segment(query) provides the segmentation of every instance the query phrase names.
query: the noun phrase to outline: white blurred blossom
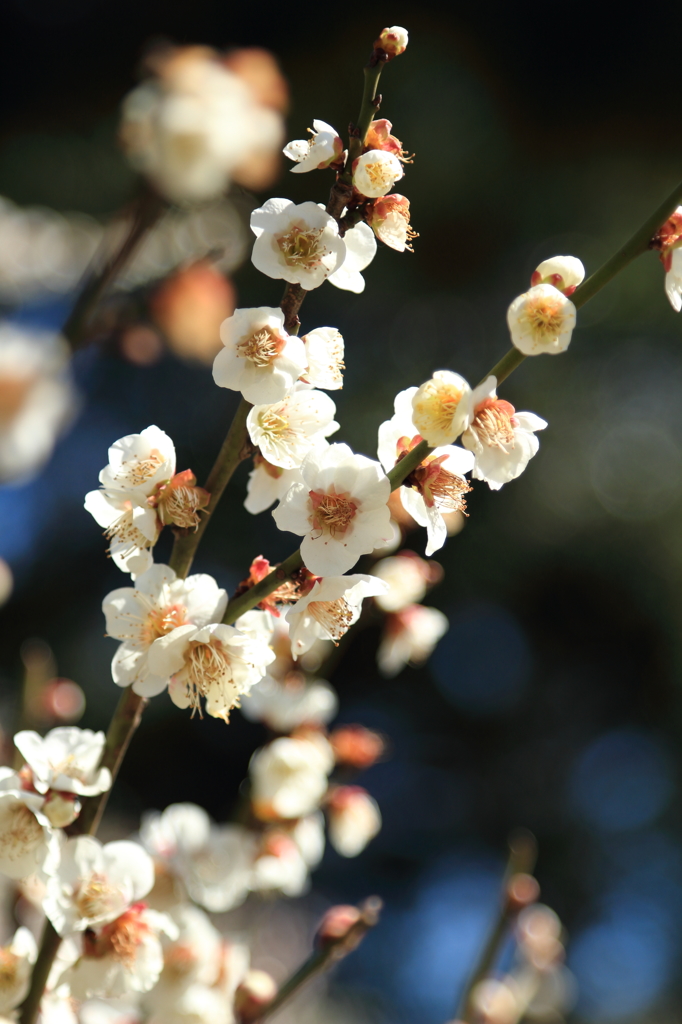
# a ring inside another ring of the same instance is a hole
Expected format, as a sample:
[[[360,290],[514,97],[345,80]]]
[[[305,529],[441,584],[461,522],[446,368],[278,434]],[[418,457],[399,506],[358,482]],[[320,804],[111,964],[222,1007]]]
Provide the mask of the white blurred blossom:
[[[302,725],[325,725],[335,716],[339,701],[332,687],[324,680],[308,679],[296,672],[289,672],[281,682],[268,674],[250,690],[249,694],[244,697],[241,706],[242,714],[250,720],[263,722],[275,732],[288,733]]]
[[[99,768],[106,740],[105,733],[71,726],[53,728],[43,737],[34,731],[24,730],[15,734],[13,742],[31,770],[32,786],[43,795],[50,789],[86,796],[93,796],[107,791],[111,786],[111,774],[108,768]]]
[[[24,788],[22,778],[8,767],[0,767],[0,872],[14,879],[22,879],[35,873],[48,876],[53,872],[59,859],[59,845],[57,836],[43,812],[44,796]]]
[[[37,957],[37,944],[31,932],[25,927],[20,927],[8,944],[0,947],[0,1014],[8,1013],[20,1005],[26,996],[29,989],[32,967]]]
[[[381,828],[382,820],[377,802],[360,786],[340,786],[333,790],[327,802],[329,838],[332,845],[343,857],[353,857],[361,853],[369,841],[377,835]]]
[[[386,617],[383,636],[377,654],[377,660],[380,671],[384,676],[391,677],[397,674],[408,664],[419,665],[428,659],[437,643],[448,630],[449,624],[445,615],[437,609],[420,605],[413,605]]]
[[[281,737],[255,752],[251,759],[249,770],[252,802],[256,814],[263,819],[279,818],[283,819],[298,818],[317,809],[327,789],[327,777],[333,768],[334,755],[327,741],[321,734],[304,737]]]

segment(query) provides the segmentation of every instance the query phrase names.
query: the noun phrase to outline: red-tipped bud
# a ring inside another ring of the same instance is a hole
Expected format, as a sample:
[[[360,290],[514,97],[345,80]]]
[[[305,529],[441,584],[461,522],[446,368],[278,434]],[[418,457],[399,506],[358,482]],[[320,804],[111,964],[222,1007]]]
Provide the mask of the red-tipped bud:
[[[408,43],[408,33],[406,29],[400,26],[392,26],[394,27],[384,28],[377,39],[374,44],[375,51],[381,51],[385,56],[388,61],[404,52]]]
[[[344,940],[355,925],[360,921],[362,914],[358,907],[351,905],[338,905],[330,908],[325,914],[319,926],[316,936],[317,943],[322,946],[332,945]]]
[[[383,739],[379,734],[368,729],[361,725],[350,725],[340,727],[332,732],[329,738],[337,763],[343,765],[362,770],[371,766],[382,756],[385,750],[385,744]]]
[[[507,900],[509,909],[515,912],[519,911],[536,902],[540,895],[540,888],[538,882],[532,875],[524,873],[515,873],[509,880],[507,884]]]
[[[277,993],[277,984],[270,974],[264,971],[250,969],[246,974],[243,980],[236,989],[234,1005],[236,1014],[241,1024],[245,1024],[258,1018],[263,1010],[274,998]]]

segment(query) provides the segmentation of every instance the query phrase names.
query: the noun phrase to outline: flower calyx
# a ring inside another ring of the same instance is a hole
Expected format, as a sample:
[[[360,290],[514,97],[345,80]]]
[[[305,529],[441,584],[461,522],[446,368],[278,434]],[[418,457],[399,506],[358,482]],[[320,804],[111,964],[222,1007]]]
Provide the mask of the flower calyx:
[[[678,207],[649,242],[649,249],[659,251],[659,257],[664,266],[666,272],[670,271],[672,263],[672,250],[682,247],[682,207]]]

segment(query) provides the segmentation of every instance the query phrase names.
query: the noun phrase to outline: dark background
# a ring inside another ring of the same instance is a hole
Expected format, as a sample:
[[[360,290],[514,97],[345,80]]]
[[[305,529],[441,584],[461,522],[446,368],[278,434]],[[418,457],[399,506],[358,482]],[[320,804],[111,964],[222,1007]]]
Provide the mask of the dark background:
[[[572,346],[563,359],[529,359],[502,390],[504,398],[549,420],[538,454],[522,478],[495,494],[477,483],[466,528],[437,555],[447,575],[429,599],[449,614],[452,627],[428,667],[382,682],[373,668],[377,635],[370,629],[357,635],[332,679],[341,696],[341,719],[379,727],[392,737],[393,757],[361,779],[381,803],[385,829],[357,862],[328,853],[315,884],[325,897],[346,902],[377,890],[387,901],[386,922],[344,969],[338,983],[366,994],[381,1020],[426,1024],[445,1020],[490,918],[509,828],[525,824],[539,837],[542,896],[560,913],[570,933],[569,964],[579,980],[581,1019],[680,1019],[682,844],[679,786],[682,527],[682,325],[664,298],[662,269],[654,255],[641,259],[580,312]],[[359,297],[326,286],[309,295],[303,327],[334,323],[346,338],[346,388],[336,395],[343,440],[373,457],[377,425],[391,414],[393,394],[446,366],[476,382],[509,346],[504,311],[540,260],[560,252],[578,255],[591,272],[636,228],[682,176],[680,5],[662,1],[626,11],[602,2],[547,6],[511,3],[281,5],[275,10],[222,3],[7,0],[0,35],[0,192],[16,202],[107,217],[129,198],[134,184],[115,143],[118,103],[131,86],[145,45],[161,35],[179,42],[269,46],[292,84],[289,138],[300,138],[316,116],[342,129],[358,108],[362,65],[380,27],[398,22],[410,29],[410,47],[382,77],[383,112],[416,160],[402,184],[420,235],[414,256],[381,249]],[[17,592],[0,616],[2,686],[10,701],[20,678],[20,643],[37,634],[53,645],[61,673],[81,683],[89,701],[83,725],[103,727],[118,695],[108,676],[114,642],[104,639],[99,603],[122,579],[105,558],[99,529],[81,508],[114,439],[155,422],[175,438],[179,464],[205,476],[231,416],[232,398],[212,385],[210,371],[167,357],[152,368],[133,367],[105,346],[78,354],[75,371],[85,399],[82,413],[44,472],[33,482],[0,490],[0,551],[16,572]],[[153,702],[127,759],[112,804],[134,826],[140,810],[195,799],[219,819],[227,818],[261,729],[243,720],[191,722],[162,696]],[[196,566],[231,589],[257,553],[282,558],[292,547],[266,514],[255,520],[241,509],[245,467],[206,535]],[[241,305],[276,304],[280,287],[245,266],[235,276]],[[324,201],[329,182],[321,175],[289,176],[285,168],[273,195]],[[58,326],[69,302],[55,300],[7,311],[25,323]]]

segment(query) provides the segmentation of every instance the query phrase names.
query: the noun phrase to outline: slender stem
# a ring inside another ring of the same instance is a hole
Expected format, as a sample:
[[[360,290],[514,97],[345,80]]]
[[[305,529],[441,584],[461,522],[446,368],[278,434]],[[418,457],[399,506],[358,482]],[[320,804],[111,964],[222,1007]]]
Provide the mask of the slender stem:
[[[80,347],[85,341],[86,332],[91,315],[97,303],[125,266],[152,226],[156,223],[164,209],[165,205],[161,197],[147,187],[139,196],[131,212],[129,228],[116,249],[108,255],[98,270],[91,269],[86,276],[76,301],[62,328],[62,333],[74,349]]]
[[[360,110],[354,132],[349,142],[348,156],[344,178],[352,179],[352,164],[361,155],[367,133],[373,118],[378,108],[381,98],[376,96],[380,77],[386,61],[374,62],[374,55],[367,66],[363,69],[364,75],[364,87]]]
[[[356,948],[366,933],[378,923],[382,902],[378,897],[370,897],[360,906],[361,918],[352,925],[342,939],[325,945],[314,951],[301,967],[282,985],[274,999],[263,1008],[257,1016],[249,1018],[251,1024],[255,1024],[272,1016],[304,986],[313,978],[342,960]]]
[[[232,624],[242,614],[252,608],[271,593],[304,565],[299,548],[268,574],[265,578],[251,588],[229,602],[223,619],[224,624]]]
[[[513,899],[510,887],[510,881],[520,874],[527,875],[531,873],[535,865],[537,850],[535,839],[529,832],[519,831],[511,836],[509,842],[509,856],[502,889],[502,901],[495,921],[463,994],[457,1020],[461,1024],[470,1024],[474,1013],[473,997],[477,985],[488,976],[497,959],[512,923],[522,906]]]
[[[176,535],[169,563],[179,577],[186,577],[191,567],[197,548],[210,519],[210,515],[216,507],[226,487],[238,466],[248,455],[250,450],[246,422],[248,414],[252,406],[242,398],[236,412],[217,458],[204,486],[211,496],[209,503],[203,513],[198,527],[194,532]]]
[[[34,1024],[38,1017],[40,1009],[40,1004],[47,982],[52,965],[61,943],[61,938],[47,918],[43,927],[38,956],[32,971],[30,991],[21,1007],[19,1020],[20,1024]]]

